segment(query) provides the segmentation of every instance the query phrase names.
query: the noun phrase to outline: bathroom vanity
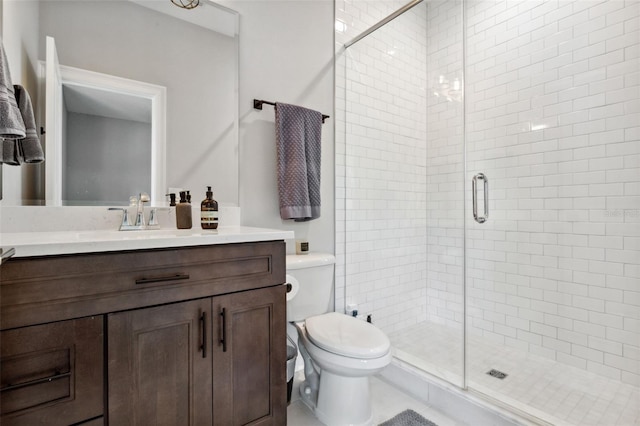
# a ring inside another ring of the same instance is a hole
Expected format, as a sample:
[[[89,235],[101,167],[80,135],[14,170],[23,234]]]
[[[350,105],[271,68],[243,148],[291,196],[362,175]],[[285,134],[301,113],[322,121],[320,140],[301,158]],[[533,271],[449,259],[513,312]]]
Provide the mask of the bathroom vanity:
[[[0,289],[1,397],[1,425],[132,425],[136,424],[197,425],[286,425],[286,364],[285,239],[290,237],[287,232],[239,229],[235,232],[222,230],[215,234],[174,231],[165,234],[106,233],[98,240],[72,232],[61,235],[58,243],[39,244],[24,238],[2,242],[16,247],[16,256],[2,265]]]

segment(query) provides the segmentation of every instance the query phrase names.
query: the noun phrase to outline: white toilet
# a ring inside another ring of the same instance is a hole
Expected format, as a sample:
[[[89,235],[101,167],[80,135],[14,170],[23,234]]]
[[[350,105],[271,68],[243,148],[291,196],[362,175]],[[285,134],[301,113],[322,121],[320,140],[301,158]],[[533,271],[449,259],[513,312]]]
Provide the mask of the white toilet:
[[[332,304],[333,276],[335,257],[329,254],[311,253],[304,255],[288,255],[286,259],[287,265],[287,282],[292,284],[292,290],[287,298],[287,319],[295,324],[298,331],[300,351],[305,363],[305,380],[300,386],[301,399],[310,407],[320,421],[329,426],[352,425],[371,425],[373,421],[369,385],[369,376],[378,373],[388,365],[392,359],[390,341],[382,331],[370,323],[340,313],[330,312]]]

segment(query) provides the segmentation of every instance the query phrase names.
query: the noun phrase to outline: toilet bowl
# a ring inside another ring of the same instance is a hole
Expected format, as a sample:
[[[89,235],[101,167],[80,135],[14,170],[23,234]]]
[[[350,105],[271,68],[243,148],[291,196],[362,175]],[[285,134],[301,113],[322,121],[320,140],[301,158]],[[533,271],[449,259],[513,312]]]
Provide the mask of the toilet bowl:
[[[298,331],[309,354],[314,361],[320,368],[329,370],[335,373],[351,377],[359,377],[374,374],[378,372],[387,365],[390,358],[390,342],[388,338],[382,331],[368,323],[340,313],[332,312],[306,319],[304,325],[298,325]]]
[[[389,340],[383,332],[370,324],[346,315],[333,312],[309,318],[303,323],[295,323],[299,336],[299,344],[305,364],[305,380],[300,386],[301,399],[313,410],[317,418],[326,425],[371,425],[373,420],[372,415],[369,376],[381,372],[392,360]]]
[[[295,295],[287,300],[287,319],[294,324],[298,335],[298,346],[304,362],[305,380],[300,386],[301,399],[314,413],[321,422],[329,426],[369,426],[373,423],[369,378],[389,365],[392,358],[390,341],[382,331],[370,323],[340,313],[330,312],[333,284],[333,274],[334,256],[325,254],[311,254],[302,256],[287,255],[287,281],[294,283]]]

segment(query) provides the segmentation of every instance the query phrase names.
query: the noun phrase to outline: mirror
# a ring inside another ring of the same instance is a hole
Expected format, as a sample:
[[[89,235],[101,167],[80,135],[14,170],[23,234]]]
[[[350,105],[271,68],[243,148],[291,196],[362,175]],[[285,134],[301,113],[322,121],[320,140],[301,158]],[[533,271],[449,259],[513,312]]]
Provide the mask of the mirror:
[[[163,175],[148,179],[125,175],[125,170],[113,170],[112,176],[106,178],[106,185],[127,186],[128,196],[140,192],[156,193],[160,197],[170,188],[190,189],[196,201],[207,185],[213,186],[215,198],[222,204],[238,205],[238,13],[205,0],[194,10],[180,9],[168,0],[45,0],[30,2],[18,0],[3,0],[5,15],[13,9],[22,7],[36,9],[35,17],[22,23],[38,22],[37,48],[39,61],[46,61],[45,38],[54,37],[61,68],[79,69],[166,88],[166,149]],[[85,129],[82,144],[95,144],[88,155],[110,156],[124,165],[124,158],[138,160],[122,168],[131,169],[149,162],[148,154],[138,153],[126,136],[115,136],[118,143],[105,141],[98,130]],[[71,200],[61,195],[63,205],[106,205],[127,204],[129,197],[107,195],[101,199]],[[42,140],[46,153],[50,126],[44,119],[44,87],[37,95],[40,120],[48,132]],[[43,172],[36,198],[46,199],[48,174]],[[3,204],[42,204],[35,200],[18,199],[11,203],[6,190]],[[77,184],[74,169],[61,172]],[[5,25],[3,32],[6,50],[10,35]],[[3,172],[6,189],[14,177]],[[67,159],[67,168],[84,162]],[[23,188],[22,194],[34,192]],[[117,182],[116,175],[127,183]],[[64,102],[71,102],[73,94]]]
[[[47,128],[45,173],[47,205],[88,205],[103,204],[112,200],[126,200],[140,188],[150,188],[151,204],[157,204],[165,199],[166,103],[166,88],[147,83],[59,65],[55,45],[55,39],[47,36],[47,62],[42,67],[46,89],[45,113]],[[119,204],[123,202],[112,201],[108,204]]]

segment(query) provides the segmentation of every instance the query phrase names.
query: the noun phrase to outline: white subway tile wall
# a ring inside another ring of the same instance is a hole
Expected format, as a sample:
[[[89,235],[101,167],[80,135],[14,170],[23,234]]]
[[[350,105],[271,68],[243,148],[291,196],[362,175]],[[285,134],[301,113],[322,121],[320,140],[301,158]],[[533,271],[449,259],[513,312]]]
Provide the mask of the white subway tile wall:
[[[468,182],[477,171],[488,175],[490,183],[490,221],[481,225],[468,219],[467,247],[469,332],[501,344],[514,347],[636,386],[640,385],[640,302],[640,250],[636,243],[640,234],[640,199],[637,191],[640,180],[640,99],[639,72],[640,32],[640,4],[637,0],[515,1],[467,0],[466,5],[466,114]],[[474,357],[474,346],[469,346],[469,356]]]
[[[430,322],[448,325],[453,339],[463,340],[464,304],[464,142],[463,65],[463,17],[462,1],[436,0],[426,3],[427,31],[426,35],[427,51],[427,133],[425,142],[427,149],[427,246],[428,256],[426,281],[427,295],[427,317]],[[462,368],[452,370],[459,376],[458,384],[462,381]],[[449,355],[462,360],[462,350]]]
[[[375,323],[387,329],[387,321],[373,307],[374,301],[378,310],[388,303],[382,296],[376,301],[367,286],[354,286],[353,280],[362,279],[361,271],[371,270],[376,276],[376,268],[371,266],[377,261],[371,247],[373,243],[382,244],[378,233],[385,232],[385,238],[394,233],[390,220],[398,220],[392,214],[400,210],[398,205],[388,209],[379,207],[384,203],[374,191],[364,189],[354,192],[360,183],[366,184],[367,176],[378,181],[389,194],[389,189],[376,173],[376,168],[389,157],[386,147],[393,147],[393,132],[400,124],[414,130],[419,129],[400,115],[412,103],[396,95],[395,78],[388,77],[389,65],[397,75],[400,71],[410,78],[424,80],[424,74],[416,73],[407,62],[403,67],[394,63],[388,51],[389,42],[380,37],[379,47],[369,39],[361,41],[345,53],[343,45],[391,13],[404,5],[404,0],[379,1],[336,0],[336,90],[335,94],[336,110],[336,159],[335,164],[336,182],[336,258],[335,305],[336,311],[344,311],[347,303],[359,303],[360,313],[373,314]],[[413,52],[404,46],[405,50],[394,53],[424,70],[424,52],[422,65],[412,58]],[[360,229],[359,221],[369,221],[367,226],[372,227],[374,214],[385,216],[376,224],[384,229]],[[415,34],[416,29],[411,29],[414,36],[410,43],[415,44],[421,40],[424,46],[424,34]],[[355,90],[363,90],[369,90],[369,96],[365,93],[361,102]],[[376,204],[369,212],[363,211],[365,204],[359,201]],[[388,282],[379,281],[379,293],[389,287]],[[353,54],[357,54],[361,62],[354,70]],[[389,166],[380,170],[379,175],[393,173]],[[408,303],[409,298],[401,292],[395,295]],[[377,268],[390,268],[383,257],[384,263],[378,263]],[[354,134],[364,129],[369,130],[370,134]],[[360,145],[355,149],[353,138],[359,139]],[[423,318],[425,299],[421,298]],[[406,37],[399,34],[403,43],[407,42]],[[418,28],[424,29],[424,18]],[[353,211],[356,204],[359,209],[358,214]],[[377,198],[367,200],[367,194]],[[379,139],[371,137],[376,132]],[[363,144],[369,137],[371,142]],[[414,99],[420,98],[408,93]]]
[[[427,166],[426,127],[426,29],[425,8],[419,6],[356,44],[340,57],[337,82],[345,86],[337,89],[337,107],[347,107],[342,119],[346,119],[346,135],[337,136],[337,190],[338,214],[336,308],[343,309],[344,303],[357,303],[360,314],[372,314],[374,322],[388,333],[426,320],[426,271],[427,265],[426,234]],[[338,3],[338,19],[346,23],[348,33],[339,33],[339,44],[350,39],[402,5],[402,2],[369,2],[354,1]],[[341,127],[338,123],[337,135]]]
[[[336,310],[343,310],[346,303],[358,303],[361,313],[373,313],[374,322],[390,334],[426,320],[453,328],[452,338],[460,338],[463,323],[464,223],[466,219],[467,326],[470,333],[492,343],[516,348],[635,386],[640,386],[640,4],[637,0],[464,0],[466,52],[463,56],[462,7],[459,1],[429,1],[344,52],[339,52],[343,43],[403,4],[403,2],[336,1],[337,20],[344,24],[336,34],[338,58],[336,69],[336,186],[337,229]],[[470,218],[472,176],[480,171],[489,177],[489,221],[479,225]],[[474,345],[468,346],[468,357],[474,358]]]

